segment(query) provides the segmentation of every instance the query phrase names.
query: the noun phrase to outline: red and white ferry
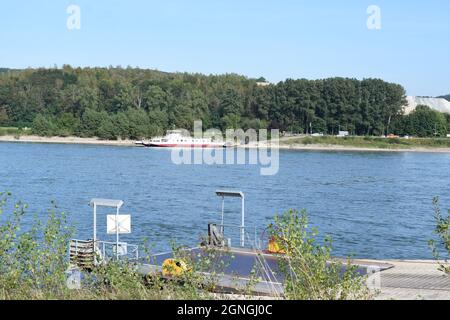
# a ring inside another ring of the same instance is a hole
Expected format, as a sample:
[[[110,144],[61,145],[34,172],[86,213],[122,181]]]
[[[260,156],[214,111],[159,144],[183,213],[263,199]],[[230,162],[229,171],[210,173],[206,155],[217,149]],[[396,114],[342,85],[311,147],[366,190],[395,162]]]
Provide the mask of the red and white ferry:
[[[222,142],[216,142],[209,138],[191,138],[193,137],[183,135],[183,130],[168,130],[165,137],[155,137],[148,141],[136,141],[135,144],[140,145],[147,147],[173,148],[222,148],[226,147],[226,143]]]

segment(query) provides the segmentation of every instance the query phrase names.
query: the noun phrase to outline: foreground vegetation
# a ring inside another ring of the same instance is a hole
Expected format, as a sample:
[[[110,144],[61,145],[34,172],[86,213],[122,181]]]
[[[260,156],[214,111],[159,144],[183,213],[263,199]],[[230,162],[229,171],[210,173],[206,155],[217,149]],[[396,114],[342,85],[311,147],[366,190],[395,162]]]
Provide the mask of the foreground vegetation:
[[[180,248],[174,247],[174,257],[188,266],[174,281],[163,280],[158,274],[150,274],[145,277],[138,273],[135,264],[123,262],[111,262],[99,265],[83,277],[80,286],[69,288],[67,280],[69,265],[67,254],[68,244],[74,232],[73,228],[69,227],[65,215],[58,212],[56,206],[46,214],[46,218],[42,220],[35,218],[34,223],[23,223],[29,209],[21,202],[11,203],[11,194],[0,192],[0,299],[205,299],[218,298],[211,293],[215,288],[219,275],[223,272],[228,260],[226,254],[217,254],[217,250],[207,249],[203,255],[195,259]],[[287,253],[280,256],[280,266],[287,276],[286,298],[297,299],[365,299],[370,297],[363,278],[357,275],[351,267],[341,275],[342,264],[333,262],[329,264],[331,249],[330,241],[321,246],[315,241],[316,232],[310,234],[307,230],[307,221],[305,212],[290,211],[276,218],[271,230],[272,234],[278,236],[280,247]],[[257,278],[256,272],[247,289],[243,289],[242,294],[249,293]]]
[[[340,262],[334,261],[331,255],[332,247],[331,238],[326,237],[323,244],[318,243],[316,238],[319,232],[315,229],[308,230],[308,219],[306,211],[300,211],[290,210],[281,215],[276,215],[274,224],[269,227],[272,239],[276,239],[280,253],[284,253],[283,258],[279,259],[280,270],[285,276],[285,295],[288,299],[299,300],[343,300],[354,299],[363,300],[371,298],[371,293],[366,285],[366,278],[358,275],[356,268],[348,261],[346,265]]]
[[[407,139],[403,138],[393,138],[371,137],[346,137],[325,136],[321,137],[304,137],[294,138],[282,141],[280,145],[288,145],[292,146],[297,145],[333,145],[353,147],[364,148],[395,149],[405,149],[405,150],[413,148],[450,148],[450,139],[446,138],[411,138]]]
[[[430,240],[429,243],[435,258],[439,263],[439,270],[444,272],[448,275],[450,275],[450,265],[448,264],[450,256],[450,210],[448,210],[447,215],[442,213],[439,204],[439,198],[437,197],[433,199],[434,215],[436,223],[436,227],[434,232],[438,239]]]
[[[46,218],[42,220],[35,218],[33,223],[24,223],[25,216],[30,219],[27,205],[20,202],[11,203],[11,195],[7,193],[0,193],[0,299],[172,299],[205,299],[211,296],[206,291],[202,289],[198,277],[186,275],[184,284],[166,283],[157,278],[147,279],[140,275],[133,264],[111,262],[96,268],[82,280],[80,287],[69,288],[67,280],[68,276],[67,272],[70,266],[67,252],[69,242],[74,233],[74,228],[69,227],[64,213],[59,213],[56,206],[46,214]]]

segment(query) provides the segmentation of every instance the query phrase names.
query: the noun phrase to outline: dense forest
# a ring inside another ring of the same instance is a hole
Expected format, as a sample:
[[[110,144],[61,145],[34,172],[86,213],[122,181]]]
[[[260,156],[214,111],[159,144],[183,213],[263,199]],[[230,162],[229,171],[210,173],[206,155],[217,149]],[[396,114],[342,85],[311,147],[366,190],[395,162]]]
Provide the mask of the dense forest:
[[[63,68],[12,70],[0,70],[0,126],[31,127],[34,133],[41,135],[78,136],[95,136],[106,139],[129,138],[136,139],[161,134],[171,128],[181,128],[192,129],[194,120],[202,120],[204,128],[218,128],[222,130],[232,127],[249,128],[277,128],[281,130],[302,133],[315,132],[335,135],[339,130],[346,130],[355,135],[379,135],[391,133],[416,134],[410,127],[417,125],[417,120],[408,120],[402,114],[402,107],[405,103],[405,90],[399,85],[385,82],[378,79],[363,79],[334,78],[319,80],[288,80],[275,84],[263,83],[264,79],[251,79],[234,74],[214,75],[171,73],[133,68],[74,68],[65,65]],[[440,135],[446,134],[447,128],[438,129]]]

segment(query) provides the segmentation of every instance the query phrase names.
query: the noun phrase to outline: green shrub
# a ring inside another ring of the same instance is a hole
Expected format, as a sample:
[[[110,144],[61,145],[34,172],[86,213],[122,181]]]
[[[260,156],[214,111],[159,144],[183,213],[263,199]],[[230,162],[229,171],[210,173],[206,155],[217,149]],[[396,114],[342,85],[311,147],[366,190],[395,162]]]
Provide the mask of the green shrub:
[[[306,211],[289,210],[283,214],[275,217],[275,222],[269,228],[271,237],[277,241],[280,248],[285,254],[280,255],[279,262],[280,269],[285,277],[285,294],[288,299],[303,300],[370,299],[370,293],[365,283],[366,278],[359,275],[349,261],[346,265],[331,258],[331,239],[327,237],[323,246],[317,243],[317,230],[308,231],[308,220]]]
[[[449,209],[448,214],[445,218],[442,214],[439,205],[439,198],[435,197],[433,200],[433,204],[435,215],[436,227],[434,232],[437,236],[439,240],[430,240],[429,244],[432,250],[434,257],[438,260],[440,265],[439,270],[444,272],[450,275],[450,267],[447,262],[450,255],[450,237],[449,233],[450,219],[450,211]],[[445,254],[445,258],[441,257],[441,252]]]
[[[0,299],[20,299],[37,298],[50,299],[66,296],[68,290],[66,284],[65,272],[68,266],[66,257],[68,241],[72,234],[71,228],[67,227],[65,215],[57,213],[54,209],[49,211],[45,222],[36,221],[29,229],[25,229],[22,222],[28,206],[20,202],[14,203],[11,214],[5,214],[5,207],[10,203],[10,193],[0,193],[0,212],[3,222],[0,228]]]

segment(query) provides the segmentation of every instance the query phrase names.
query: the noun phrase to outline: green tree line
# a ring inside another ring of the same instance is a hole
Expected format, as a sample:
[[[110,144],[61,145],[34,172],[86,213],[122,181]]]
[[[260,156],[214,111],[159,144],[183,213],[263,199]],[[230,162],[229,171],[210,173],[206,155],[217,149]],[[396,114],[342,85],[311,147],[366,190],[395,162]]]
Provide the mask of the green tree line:
[[[264,78],[252,79],[235,74],[211,75],[180,73],[171,73],[133,68],[73,68],[66,65],[61,68],[13,70],[6,70],[0,74],[0,126],[31,127],[35,134],[50,136],[56,135],[63,136],[75,135],[85,137],[97,136],[106,139],[127,138],[136,139],[162,134],[168,129],[177,128],[192,129],[194,120],[202,120],[204,128],[218,128],[222,130],[232,127],[277,129],[302,133],[319,132],[326,134],[335,134],[340,130],[347,130],[354,135],[380,135],[405,130],[406,124],[401,129],[402,107],[405,103],[405,92],[402,86],[377,79],[364,79],[334,78],[318,80],[290,79],[272,85],[262,86]]]
[[[410,135],[420,137],[445,137],[450,130],[450,114],[444,114],[430,108],[430,107],[423,105],[419,105],[413,112],[398,119],[395,124],[394,133],[401,135]]]

